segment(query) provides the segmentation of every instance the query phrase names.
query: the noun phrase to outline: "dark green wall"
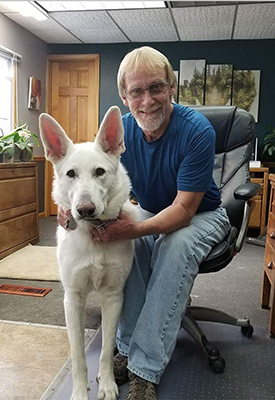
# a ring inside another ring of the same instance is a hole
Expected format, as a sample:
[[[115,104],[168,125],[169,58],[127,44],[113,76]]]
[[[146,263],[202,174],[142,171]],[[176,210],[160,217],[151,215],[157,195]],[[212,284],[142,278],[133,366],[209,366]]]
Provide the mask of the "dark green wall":
[[[116,76],[119,64],[126,53],[132,49],[144,45],[149,45],[156,48],[167,56],[175,70],[179,70],[179,63],[181,59],[206,59],[208,64],[223,63],[233,64],[233,69],[244,69],[261,70],[259,108],[259,112],[258,123],[256,124],[257,136],[261,138],[264,126],[268,124],[275,126],[275,106],[273,97],[275,93],[275,40],[234,40],[230,41],[176,42],[162,43],[146,43],[114,44],[92,45],[48,45],[49,54],[70,54],[83,53],[100,54],[100,121],[108,108],[113,105],[118,105],[124,114],[127,110],[123,105],[118,95],[116,84]]]

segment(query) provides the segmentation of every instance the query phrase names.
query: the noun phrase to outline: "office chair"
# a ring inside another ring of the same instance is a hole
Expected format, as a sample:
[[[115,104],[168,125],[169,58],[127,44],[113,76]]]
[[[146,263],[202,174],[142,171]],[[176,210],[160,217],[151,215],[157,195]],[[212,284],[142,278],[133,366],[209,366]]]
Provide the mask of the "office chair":
[[[216,143],[215,160],[213,176],[222,196],[222,206],[226,208],[231,225],[231,229],[227,237],[220,243],[214,247],[206,259],[199,267],[199,274],[216,272],[226,267],[237,253],[241,250],[246,234],[253,203],[252,197],[259,191],[261,185],[250,183],[249,172],[249,162],[252,151],[255,125],[253,116],[247,112],[232,106],[200,106],[194,108],[206,116],[213,126],[216,132]],[[182,328],[195,340],[208,356],[210,366],[215,373],[223,373],[225,366],[225,360],[221,357],[218,349],[211,346],[203,332],[196,321],[209,321],[239,326],[243,335],[250,337],[254,330],[248,318],[238,319],[214,309],[193,306],[189,305],[182,320]]]

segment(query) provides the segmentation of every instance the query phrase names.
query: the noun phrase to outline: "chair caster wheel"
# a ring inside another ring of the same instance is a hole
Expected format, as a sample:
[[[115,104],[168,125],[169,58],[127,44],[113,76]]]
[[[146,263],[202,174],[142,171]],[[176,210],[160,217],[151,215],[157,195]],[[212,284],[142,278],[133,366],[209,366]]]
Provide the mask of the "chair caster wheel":
[[[253,333],[254,330],[252,325],[251,325],[247,327],[241,327],[241,332],[244,336],[249,337],[251,337]]]
[[[216,373],[223,373],[225,368],[225,360],[221,357],[218,358],[213,360],[211,359],[209,359],[209,364],[212,370]]]

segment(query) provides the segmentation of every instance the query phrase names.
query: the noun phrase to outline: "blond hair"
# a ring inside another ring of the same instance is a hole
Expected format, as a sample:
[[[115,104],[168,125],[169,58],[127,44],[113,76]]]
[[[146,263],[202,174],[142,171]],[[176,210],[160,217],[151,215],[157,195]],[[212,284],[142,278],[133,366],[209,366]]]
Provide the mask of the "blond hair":
[[[127,72],[132,71],[141,67],[148,73],[151,74],[158,72],[165,72],[166,80],[170,87],[177,88],[177,81],[172,67],[169,61],[162,53],[151,47],[145,46],[133,50],[126,55],[123,59],[119,67],[117,78],[118,89],[120,97],[124,95],[126,90],[125,85],[125,76]]]

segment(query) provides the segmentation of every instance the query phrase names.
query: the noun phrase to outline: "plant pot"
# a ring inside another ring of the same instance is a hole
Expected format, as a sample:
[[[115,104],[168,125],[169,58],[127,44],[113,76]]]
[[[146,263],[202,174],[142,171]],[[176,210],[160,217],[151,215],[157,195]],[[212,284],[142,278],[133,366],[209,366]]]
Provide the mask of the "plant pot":
[[[21,162],[21,153],[22,151],[16,146],[15,145],[14,152],[14,158],[13,156],[14,161],[12,162]]]
[[[33,154],[30,154],[27,149],[25,149],[21,151],[21,161],[24,162],[30,162],[32,160],[33,156]]]
[[[8,158],[4,153],[3,156],[3,163],[13,163],[13,156],[12,158]]]
[[[0,154],[0,163],[3,163],[3,154]]]

